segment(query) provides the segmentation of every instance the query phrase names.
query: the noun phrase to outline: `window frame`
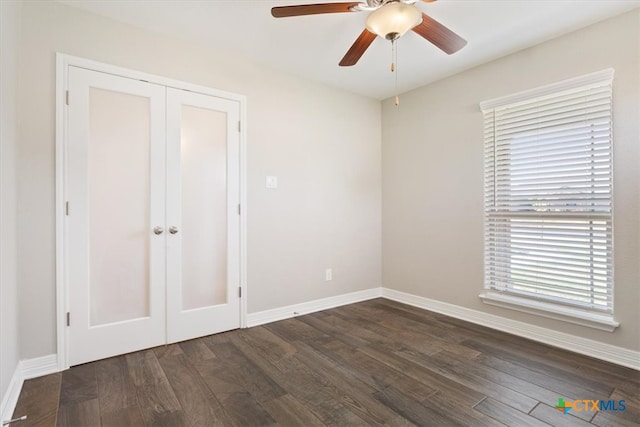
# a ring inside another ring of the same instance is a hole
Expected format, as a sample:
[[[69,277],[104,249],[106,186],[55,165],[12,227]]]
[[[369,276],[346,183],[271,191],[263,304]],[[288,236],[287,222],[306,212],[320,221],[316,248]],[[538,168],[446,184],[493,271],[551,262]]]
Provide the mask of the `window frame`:
[[[610,255],[611,278],[607,288],[610,295],[610,301],[605,310],[580,306],[578,302],[563,302],[550,296],[542,297],[506,289],[508,285],[498,289],[491,284],[496,275],[491,275],[495,267],[489,269],[487,257],[496,256],[495,244],[488,245],[488,235],[492,235],[488,228],[490,221],[495,221],[496,215],[488,213],[495,210],[497,206],[495,189],[491,191],[492,199],[487,194],[487,174],[496,174],[497,168],[495,145],[489,157],[485,151],[484,160],[485,183],[484,192],[484,291],[479,295],[484,303],[608,331],[612,331],[620,325],[613,317],[613,265],[613,248]],[[501,108],[529,101],[533,104],[542,98],[568,91],[598,85],[608,85],[612,93],[614,69],[607,69],[601,71],[565,80],[541,87],[482,102],[480,108],[485,119],[495,123],[495,112]],[[610,200],[611,208],[606,218],[608,230],[607,235],[613,245],[613,169],[611,164],[610,180],[611,184]],[[491,130],[484,138],[486,144],[496,141],[496,134]],[[611,137],[609,148],[610,161],[613,162],[613,138]],[[610,97],[611,116],[613,116],[613,101]],[[519,215],[509,214],[505,218],[517,218]],[[505,245],[508,253],[512,253],[510,247]],[[540,223],[546,221],[542,214]],[[585,212],[584,218],[591,217]],[[565,210],[561,213],[567,214],[569,210]],[[590,261],[593,266],[593,254]]]

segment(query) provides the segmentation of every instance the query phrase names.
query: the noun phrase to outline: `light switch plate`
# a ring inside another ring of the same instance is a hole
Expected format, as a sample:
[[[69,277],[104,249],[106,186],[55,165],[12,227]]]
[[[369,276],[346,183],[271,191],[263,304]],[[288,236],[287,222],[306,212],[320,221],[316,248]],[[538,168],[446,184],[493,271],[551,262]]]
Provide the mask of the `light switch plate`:
[[[269,189],[277,189],[278,185],[278,180],[277,176],[266,176],[266,188]]]

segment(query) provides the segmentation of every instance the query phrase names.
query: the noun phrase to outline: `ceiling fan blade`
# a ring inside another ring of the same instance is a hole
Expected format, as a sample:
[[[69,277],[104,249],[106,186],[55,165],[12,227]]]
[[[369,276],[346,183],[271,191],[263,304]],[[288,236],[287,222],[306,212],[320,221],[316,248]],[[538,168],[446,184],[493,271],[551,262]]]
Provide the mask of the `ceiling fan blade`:
[[[277,18],[318,14],[333,13],[352,12],[351,7],[360,4],[359,2],[345,2],[341,3],[326,3],[320,4],[298,5],[274,7],[271,10],[272,16]]]
[[[355,65],[365,52],[377,36],[373,33],[365,29],[363,31],[350,48],[342,59],[339,64],[341,66],[350,66]]]
[[[452,31],[424,13],[422,15],[423,19],[422,23],[413,28],[412,30],[427,40],[446,53],[451,54],[456,52],[466,45],[467,41],[462,38]]]

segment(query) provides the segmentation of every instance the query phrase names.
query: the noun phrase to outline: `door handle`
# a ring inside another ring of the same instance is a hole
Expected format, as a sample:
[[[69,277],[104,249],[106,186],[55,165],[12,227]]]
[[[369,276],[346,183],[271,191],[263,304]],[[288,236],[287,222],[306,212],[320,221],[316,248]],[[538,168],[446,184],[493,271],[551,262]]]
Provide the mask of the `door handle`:
[[[178,232],[178,228],[176,226],[172,226],[169,228],[169,232],[172,234],[177,234]]]
[[[154,234],[159,235],[163,233],[164,231],[165,230],[161,227],[157,226],[153,229]]]

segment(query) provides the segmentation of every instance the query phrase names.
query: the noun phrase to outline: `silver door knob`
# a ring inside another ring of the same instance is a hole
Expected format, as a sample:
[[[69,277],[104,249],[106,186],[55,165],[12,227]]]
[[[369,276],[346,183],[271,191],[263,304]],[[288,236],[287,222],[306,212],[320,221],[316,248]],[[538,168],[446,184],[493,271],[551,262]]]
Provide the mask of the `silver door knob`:
[[[154,226],[153,232],[157,235],[163,234],[164,230],[162,227],[157,226],[155,228]]]
[[[172,226],[169,228],[169,232],[172,234],[174,234],[178,233],[178,228],[176,226]]]

